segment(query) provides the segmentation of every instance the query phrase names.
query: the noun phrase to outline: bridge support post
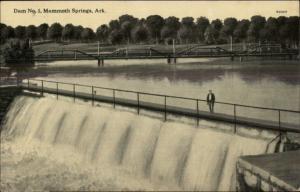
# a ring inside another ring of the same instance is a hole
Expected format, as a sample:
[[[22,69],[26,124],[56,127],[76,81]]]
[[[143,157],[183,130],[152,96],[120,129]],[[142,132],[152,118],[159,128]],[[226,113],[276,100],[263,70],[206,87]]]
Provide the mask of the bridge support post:
[[[234,56],[232,55],[231,57],[231,61],[234,61]]]
[[[103,66],[104,66],[104,59],[102,58],[100,59],[98,59],[98,67]]]
[[[243,58],[244,57],[240,56],[240,62],[243,62]]]
[[[77,60],[77,51],[75,49],[74,54],[74,59]]]
[[[76,97],[75,92],[75,84],[73,84],[73,100],[75,103],[75,95]]]
[[[41,84],[42,88],[41,94],[43,97],[44,93],[44,89],[43,80],[41,80]]]
[[[113,106],[115,109],[115,89],[113,89]]]
[[[237,122],[236,117],[236,104],[234,104],[234,132],[235,134],[237,130],[236,126]]]
[[[177,58],[175,57],[170,57],[170,55],[167,59],[167,63],[170,64],[176,64],[177,62]]]
[[[94,106],[95,95],[94,94],[94,86],[92,86],[92,106]]]
[[[167,119],[167,96],[164,96],[164,121],[168,120]]]
[[[197,126],[199,126],[199,101],[197,98],[196,103],[197,109],[196,107],[197,111]]]
[[[58,100],[58,82],[56,82],[56,97]]]
[[[137,106],[138,104],[137,110],[138,115],[140,112],[140,105],[139,92],[137,92]]]

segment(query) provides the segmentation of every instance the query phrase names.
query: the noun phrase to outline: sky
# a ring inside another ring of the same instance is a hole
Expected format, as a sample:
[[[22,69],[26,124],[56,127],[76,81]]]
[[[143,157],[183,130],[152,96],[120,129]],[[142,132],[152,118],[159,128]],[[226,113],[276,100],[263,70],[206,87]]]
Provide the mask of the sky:
[[[227,17],[235,17],[238,19],[249,19],[254,15],[261,15],[267,17],[274,16],[272,17],[285,16],[299,16],[299,1],[255,1],[250,1],[0,1],[1,17],[1,22],[14,27],[18,25],[29,25],[31,24],[38,25],[42,23],[46,23],[51,24],[55,22],[59,22],[63,25],[70,23],[95,29],[102,24],[106,24],[113,19],[117,19],[120,15],[127,14],[140,18],[145,18],[150,15],[157,14],[163,17],[175,16],[181,19],[183,17],[190,16],[196,18],[204,16],[210,19],[210,20],[218,18],[222,20]],[[43,9],[70,9],[70,13],[43,13]],[[72,13],[72,9],[91,9],[94,13]],[[27,9],[32,9],[36,11],[40,9],[42,13],[38,13],[34,14]],[[104,10],[104,13],[96,13],[94,9]],[[20,10],[25,10],[27,13],[21,13]]]

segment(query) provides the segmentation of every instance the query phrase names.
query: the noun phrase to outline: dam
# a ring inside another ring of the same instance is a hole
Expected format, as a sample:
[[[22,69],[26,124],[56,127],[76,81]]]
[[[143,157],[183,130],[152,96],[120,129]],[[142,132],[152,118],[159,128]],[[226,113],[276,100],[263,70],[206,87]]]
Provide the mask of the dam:
[[[247,137],[207,128],[203,125],[199,128],[181,123],[173,122],[166,122],[145,116],[139,116],[131,112],[121,111],[103,107],[93,107],[89,105],[58,100],[54,98],[44,97],[40,98],[21,95],[16,97],[9,110],[1,134],[2,146],[1,153],[7,154],[2,161],[2,174],[4,190],[9,179],[16,178],[18,183],[25,183],[24,179],[31,179],[28,186],[16,185],[18,190],[28,189],[29,187],[33,190],[43,185],[44,189],[50,190],[52,185],[63,186],[62,190],[76,190],[70,187],[71,177],[83,176],[82,189],[95,190],[100,187],[104,190],[129,189],[140,190],[190,190],[211,191],[220,190],[227,191],[236,189],[236,161],[240,155],[254,155],[274,152],[277,142],[269,143],[275,135],[268,132],[258,132],[256,137]],[[26,164],[30,159],[34,161],[25,167],[16,167],[17,172],[21,171],[22,175],[7,174],[8,168],[16,164]],[[89,167],[93,168],[97,177],[93,177],[84,173]],[[61,181],[54,176],[63,174],[66,178]],[[147,184],[134,183],[136,178]],[[47,177],[48,183],[40,182]],[[9,159],[13,157],[17,159]]]

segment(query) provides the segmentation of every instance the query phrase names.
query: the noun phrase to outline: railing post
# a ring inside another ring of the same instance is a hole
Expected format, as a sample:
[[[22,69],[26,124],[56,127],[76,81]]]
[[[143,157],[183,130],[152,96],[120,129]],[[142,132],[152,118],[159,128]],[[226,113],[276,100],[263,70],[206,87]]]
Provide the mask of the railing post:
[[[28,83],[28,87],[29,89],[29,85],[30,83],[28,78],[27,85]]]
[[[234,132],[235,134],[237,130],[236,129],[236,104],[234,104]]]
[[[164,119],[166,122],[167,118],[167,97],[165,94],[164,99]]]
[[[197,110],[197,126],[199,126],[199,101],[197,98],[196,102]]]
[[[42,97],[44,94],[44,89],[43,80],[41,80],[42,92]]]
[[[92,86],[92,104],[94,107],[94,86]]]
[[[113,106],[115,109],[115,89],[113,89]]]
[[[279,125],[278,123],[279,129],[280,131],[281,127],[281,112],[282,111],[278,110],[278,121]]]
[[[76,97],[75,92],[75,84],[73,84],[73,100],[75,103],[75,95]]]
[[[140,109],[140,105],[139,96],[139,92],[137,92],[137,104],[138,106],[137,111],[139,115]]]
[[[56,82],[56,94],[57,92],[56,96],[57,94],[57,100],[58,98],[58,82]]]

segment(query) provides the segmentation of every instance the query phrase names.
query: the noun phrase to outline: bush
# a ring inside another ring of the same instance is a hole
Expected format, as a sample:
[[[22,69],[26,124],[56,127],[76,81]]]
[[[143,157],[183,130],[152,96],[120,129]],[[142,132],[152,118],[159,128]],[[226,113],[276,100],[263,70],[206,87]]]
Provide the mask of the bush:
[[[29,40],[23,41],[18,40],[14,41],[11,41],[8,46],[4,49],[3,53],[4,57],[4,61],[6,65],[11,67],[20,66],[24,66],[33,65],[34,63],[34,51],[30,45],[29,44]]]

